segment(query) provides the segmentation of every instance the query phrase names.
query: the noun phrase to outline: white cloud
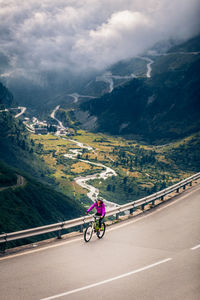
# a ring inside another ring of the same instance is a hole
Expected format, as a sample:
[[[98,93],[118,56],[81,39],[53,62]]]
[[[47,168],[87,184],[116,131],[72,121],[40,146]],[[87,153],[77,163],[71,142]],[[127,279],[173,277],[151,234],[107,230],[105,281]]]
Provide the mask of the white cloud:
[[[0,0],[0,42],[2,55],[7,56],[9,60],[9,64],[6,71],[16,74],[25,74],[28,72],[30,76],[37,76],[40,72],[66,70],[83,70],[93,68],[101,69],[106,67],[110,64],[139,54],[161,39],[173,37],[176,38],[188,38],[198,32],[199,26],[199,0],[176,0],[172,1],[164,0],[70,0],[67,1],[63,0],[58,1],[52,0]]]
[[[146,16],[139,12],[134,12],[126,10],[127,11],[122,11],[112,14],[109,20],[105,23],[104,23],[95,30],[91,29],[88,34],[88,35],[77,41],[73,49],[74,51],[74,57],[82,55],[82,61],[85,61],[85,66],[90,65],[94,66],[97,68],[101,68],[101,66],[105,66],[124,58],[131,57],[135,55],[144,50],[144,42],[140,43],[135,43],[141,33],[145,41],[148,36],[149,31],[152,25],[150,20]]]

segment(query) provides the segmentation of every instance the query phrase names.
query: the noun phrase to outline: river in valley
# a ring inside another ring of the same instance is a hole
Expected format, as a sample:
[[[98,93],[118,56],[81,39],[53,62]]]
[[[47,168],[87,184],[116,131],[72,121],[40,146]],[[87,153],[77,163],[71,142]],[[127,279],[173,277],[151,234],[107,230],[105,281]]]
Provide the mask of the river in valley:
[[[96,166],[100,167],[104,170],[101,172],[99,172],[92,175],[83,176],[75,178],[74,181],[79,185],[84,188],[88,190],[87,197],[93,201],[94,203],[97,199],[99,194],[99,189],[96,188],[90,184],[88,184],[88,181],[96,179],[104,180],[112,176],[117,176],[117,173],[112,169],[100,163],[92,162],[88,160],[78,159],[78,155],[82,155],[83,149],[88,149],[86,150],[96,152],[93,148],[89,146],[72,139],[68,139],[63,137],[62,138],[76,144],[79,148],[80,149],[70,149],[68,154],[64,154],[64,157],[72,159],[77,159],[80,161]],[[61,128],[65,128],[61,121],[58,120],[55,116],[56,111],[60,108],[57,105],[56,107],[51,114],[51,117],[56,120]],[[118,206],[118,204],[109,201],[101,197],[107,207],[109,208]],[[57,134],[58,136],[58,132],[57,130]]]

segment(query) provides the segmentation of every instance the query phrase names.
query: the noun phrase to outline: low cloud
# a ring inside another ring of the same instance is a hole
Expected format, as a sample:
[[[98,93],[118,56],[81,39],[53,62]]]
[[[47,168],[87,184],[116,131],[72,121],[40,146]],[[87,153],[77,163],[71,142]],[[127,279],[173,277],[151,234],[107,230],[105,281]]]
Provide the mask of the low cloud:
[[[120,60],[130,58],[141,53],[153,45],[157,41],[170,38],[179,39],[186,39],[198,33],[199,27],[199,0],[176,0],[172,1],[164,0],[93,0],[71,0],[65,1],[41,0],[0,0],[0,71],[6,76],[21,76],[33,78],[36,82],[44,72],[64,72],[68,71],[75,72],[95,69],[99,71]]]
[[[91,29],[87,36],[81,39],[77,40],[73,48],[73,57],[82,57],[82,61],[85,63],[84,68],[88,65],[94,66],[98,69],[102,67],[116,62],[120,60],[125,58],[132,57],[140,53],[144,50],[144,46],[151,45],[152,41],[147,42],[149,30],[152,25],[151,20],[140,12],[133,12],[126,10],[127,11],[122,11],[112,14],[109,20],[105,23],[104,23],[95,30]],[[145,39],[145,44],[140,42],[139,42],[141,33],[143,35],[143,39]]]

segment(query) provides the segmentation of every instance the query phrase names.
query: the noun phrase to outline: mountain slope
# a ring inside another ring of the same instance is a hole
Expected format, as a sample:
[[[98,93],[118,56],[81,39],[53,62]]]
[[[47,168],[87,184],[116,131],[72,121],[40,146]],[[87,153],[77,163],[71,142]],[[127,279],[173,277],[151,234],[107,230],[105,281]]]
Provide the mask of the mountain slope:
[[[45,173],[47,173],[50,171],[48,169],[42,161],[35,153],[37,151],[37,147],[34,144],[29,138],[28,133],[25,128],[24,124],[19,120],[14,118],[10,112],[0,112],[0,155],[1,159],[10,165],[18,168],[30,173],[31,175],[39,177],[44,177]]]
[[[107,94],[98,99],[82,104],[81,109],[89,112],[90,116],[97,116],[97,130],[113,134],[134,135],[139,136],[148,142],[165,141],[186,136],[200,129],[200,123],[199,119],[200,105],[199,101],[200,97],[200,80],[199,76],[200,58],[200,54],[184,53],[179,52],[175,53],[169,53],[163,56],[155,57],[151,78],[143,79],[134,79],[127,84],[114,90],[111,94]],[[197,51],[199,48],[199,36],[191,42],[194,52],[195,42]],[[181,45],[177,51],[183,51],[184,45]],[[184,47],[188,48],[188,41]]]
[[[0,191],[0,232],[9,232],[16,231],[58,222],[63,220],[70,219],[80,216],[83,212],[83,209],[81,205],[77,203],[75,204],[73,200],[66,196],[53,190],[50,186],[42,184],[20,170],[12,168],[0,161],[0,182],[1,186]],[[16,185],[14,178],[18,173],[23,179],[23,184]],[[5,184],[5,188],[1,187]],[[5,183],[5,177],[7,181]]]
[[[59,192],[55,191],[55,186],[47,184],[52,181],[46,175],[50,174],[52,171],[38,154],[41,150],[42,144],[35,145],[34,141],[30,139],[29,134],[21,121],[13,117],[11,112],[2,110],[0,113],[0,198],[0,232],[7,232],[25,229],[32,227],[39,226],[81,216],[84,210],[82,206],[77,201],[76,203],[69,197]],[[9,95],[9,91],[4,87],[4,96]],[[1,102],[5,103],[4,97]]]
[[[3,107],[5,106],[8,107],[12,104],[13,104],[14,101],[13,96],[5,86],[0,82],[0,107],[4,108]]]

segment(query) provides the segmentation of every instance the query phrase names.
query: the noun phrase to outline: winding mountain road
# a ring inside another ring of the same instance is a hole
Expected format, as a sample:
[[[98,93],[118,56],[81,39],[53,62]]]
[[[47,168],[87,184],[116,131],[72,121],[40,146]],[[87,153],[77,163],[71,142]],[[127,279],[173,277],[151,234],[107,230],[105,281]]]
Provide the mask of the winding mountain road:
[[[40,248],[17,253],[11,256],[0,258],[0,266],[1,274],[0,281],[1,299],[10,300],[49,300],[53,299],[74,300],[86,300],[90,299],[105,300],[113,299],[118,300],[145,300],[150,299],[157,300],[198,300],[200,293],[200,220],[199,216],[200,204],[200,185],[184,192],[171,202],[139,217],[109,227],[103,239],[99,241],[95,235],[89,243],[85,243],[82,236],[45,245]]]
[[[111,71],[108,71],[103,74],[104,75],[98,76],[96,78],[97,83],[99,81],[101,81],[106,83],[110,86],[109,87],[108,93],[111,93],[113,91],[114,87],[114,83],[113,79],[118,80],[123,80],[121,79],[130,80],[134,78],[139,78],[139,76],[138,76],[133,73],[129,75],[121,76],[117,75],[113,75]],[[135,58],[138,58],[147,62],[147,66],[146,77],[149,78],[151,77],[151,73],[152,69],[151,66],[154,62],[153,60],[147,57],[138,56]]]
[[[155,62],[153,60],[147,57],[137,57],[143,60],[147,61],[147,71],[146,76],[147,78],[151,78],[151,72],[152,70],[151,65]]]
[[[4,111],[8,112],[9,110],[16,109],[21,110],[20,113],[16,114],[15,117],[16,118],[17,118],[24,114],[27,108],[25,107],[20,107],[20,106],[16,108],[12,108],[6,109],[8,108],[1,110],[0,111],[1,112],[6,112]]]
[[[111,93],[113,91],[114,87],[114,83],[113,79],[117,80],[122,79],[130,80],[134,78],[140,78],[140,76],[138,76],[133,73],[132,74],[123,76],[113,75],[111,71],[108,71],[106,72],[100,76],[97,76],[96,79],[97,82],[100,81],[107,83],[109,86],[108,94],[109,93]],[[146,69],[146,78],[151,78],[152,67],[151,66],[154,62],[154,60],[149,57],[145,56],[136,56],[133,58],[137,58],[143,60],[147,62]],[[200,52],[196,51],[197,52],[178,52],[160,53],[154,53],[153,55],[149,55],[152,57],[161,56],[169,56],[174,54],[187,55],[196,55],[200,54]]]
[[[24,114],[27,108],[25,107],[18,107],[19,110],[20,108],[21,112],[16,115],[15,114],[15,118],[17,118]]]
[[[52,112],[50,116],[52,116],[50,117],[57,121],[61,129],[66,129],[62,123],[62,122],[58,120],[55,116],[56,112],[59,110],[60,106],[61,105],[56,106],[55,108]]]
[[[77,93],[71,93],[73,94],[68,94],[68,96],[72,97],[74,99],[74,103],[77,103],[79,100],[79,98],[83,98],[94,99],[96,98],[93,96],[85,95],[81,95]]]
[[[97,83],[99,81],[107,83],[109,85],[109,89],[108,92],[111,93],[113,91],[114,87],[114,83],[113,79],[118,80],[123,80],[121,79],[129,80],[135,78],[137,78],[137,76],[133,73],[130,75],[121,76],[117,75],[113,75],[111,71],[108,71],[103,74],[104,75],[98,76],[96,78]]]
[[[23,176],[17,174],[17,180],[16,184],[8,186],[2,187],[0,187],[0,191],[6,190],[8,189],[12,189],[10,188],[14,189],[19,188],[17,187],[23,186],[25,185],[25,181],[24,177],[21,177]]]

